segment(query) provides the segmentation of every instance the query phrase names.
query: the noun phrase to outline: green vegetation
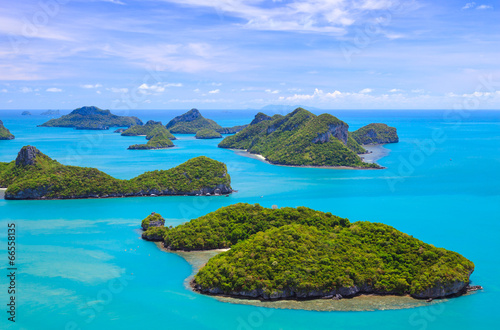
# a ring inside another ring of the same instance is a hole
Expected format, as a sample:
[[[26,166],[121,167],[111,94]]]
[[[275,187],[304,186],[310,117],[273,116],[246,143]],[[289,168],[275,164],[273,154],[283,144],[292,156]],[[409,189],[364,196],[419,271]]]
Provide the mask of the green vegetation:
[[[349,296],[361,292],[387,294],[410,294],[420,297],[423,292],[431,291],[435,288],[449,288],[457,282],[469,283],[469,274],[474,270],[474,264],[457,253],[432,246],[381,223],[357,222],[347,226],[337,226],[329,230],[298,224],[293,224],[258,232],[247,240],[233,246],[230,250],[212,258],[195,276],[196,287],[203,292],[244,295],[266,299],[289,297],[316,297],[338,293]]]
[[[136,125],[132,126],[125,130],[120,134],[123,136],[138,136],[145,135],[148,140],[152,138],[152,137],[161,133],[171,140],[177,139],[163,126],[161,122],[157,122],[150,120],[144,125]]]
[[[234,134],[242,130],[248,126],[249,125],[236,125],[238,126],[229,127],[225,127],[215,130],[219,133],[224,134]]]
[[[227,137],[220,143],[218,147],[227,148],[244,149],[251,153],[259,154],[265,157],[271,163],[276,164],[298,166],[344,166],[360,168],[380,168],[378,164],[364,163],[356,153],[361,150],[353,142],[348,140],[348,125],[335,117],[328,114],[324,114],[317,116],[302,108],[299,108],[285,116],[275,115],[269,119],[261,115],[261,119],[234,135]]]
[[[348,148],[357,154],[363,154],[367,152],[367,150],[357,143],[356,140],[354,140],[351,133],[348,134],[347,146]]]
[[[222,135],[214,130],[212,129],[202,129],[198,131],[195,136],[196,139],[211,139],[222,138]]]
[[[16,137],[12,134],[10,132],[3,124],[3,123],[0,119],[0,140],[11,140],[15,138]]]
[[[164,226],[165,220],[160,214],[154,212],[149,215],[143,220],[142,221],[141,226],[143,230],[147,230],[149,228]]]
[[[183,134],[196,134],[199,130],[204,129],[211,129],[216,131],[224,129],[214,121],[209,119],[204,118],[201,114],[197,109],[192,109],[181,116],[178,116],[171,120],[166,126],[167,129],[174,134],[178,133]]]
[[[143,239],[150,241],[163,241],[163,238],[166,233],[169,229],[170,228],[166,227],[161,226],[159,227],[151,227],[144,231],[141,235]]]
[[[142,150],[153,149],[163,149],[175,146],[171,140],[172,139],[177,139],[159,122],[149,121],[143,126],[133,126],[126,130],[120,135],[129,136],[146,135],[146,139],[149,141],[145,144],[141,144],[131,145],[128,149]]]
[[[78,129],[107,129],[110,127],[115,127],[120,126],[127,127],[135,125],[143,125],[142,121],[136,117],[122,116],[113,115],[109,110],[103,110],[93,106],[86,106],[74,110],[69,114],[56,119],[52,119],[41,125],[38,126],[43,127],[74,127]]]
[[[32,146],[26,146],[21,149],[16,160],[9,163],[2,163],[0,167],[0,187],[8,187],[5,195],[6,199],[75,198],[120,197],[158,195],[203,195],[217,191],[224,193],[231,193],[230,178],[225,164],[203,156],[197,157],[169,170],[158,170],[145,173],[129,180],[122,180],[116,179],[94,168],[70,166],[63,165],[45,155]]]
[[[380,123],[372,123],[352,132],[351,136],[361,145],[376,144],[395,143],[399,141],[396,128]]]
[[[348,219],[341,218],[328,213],[317,211],[304,207],[293,208],[287,207],[279,209],[268,209],[257,204],[253,205],[240,203],[218,209],[218,210],[171,229],[165,237],[165,246],[175,250],[203,250],[221,248],[227,248],[243,240],[260,231],[264,231],[273,227],[279,227],[288,224],[295,223],[307,225],[312,225],[325,230],[332,229],[336,226],[344,226],[349,225]]]

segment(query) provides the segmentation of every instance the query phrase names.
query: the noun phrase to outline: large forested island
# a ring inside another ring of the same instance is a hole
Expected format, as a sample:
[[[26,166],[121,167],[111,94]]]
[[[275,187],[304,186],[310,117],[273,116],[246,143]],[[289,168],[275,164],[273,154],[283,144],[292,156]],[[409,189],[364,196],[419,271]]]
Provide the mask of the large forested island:
[[[226,137],[218,146],[222,148],[242,149],[254,154],[261,155],[272,164],[298,166],[339,167],[342,166],[354,168],[381,168],[377,164],[365,162],[356,154],[366,152],[364,148],[352,138],[348,131],[349,126],[344,122],[329,114],[322,114],[317,116],[302,108],[298,108],[285,116],[280,115],[268,116],[262,113],[258,113],[250,125],[235,135]]]
[[[104,130],[109,129],[109,127],[129,127],[133,125],[143,125],[143,122],[139,118],[131,116],[120,116],[112,114],[109,110],[103,110],[94,106],[85,106],[74,110],[69,114],[61,117],[52,119],[39,126],[42,127],[73,127],[77,129]]]
[[[201,250],[227,248],[231,249],[212,258],[194,277],[193,287],[202,293],[269,300],[273,299],[332,298],[352,297],[361,294],[379,294],[410,295],[416,299],[439,298],[459,295],[467,290],[470,276],[474,269],[474,264],[459,254],[442,248],[437,248],[381,223],[359,222],[350,223],[348,219],[317,211],[305,207],[272,209],[264,208],[257,204],[253,205],[241,203],[223,208],[173,228],[163,227],[164,219],[156,213],[143,220],[143,239],[161,240],[166,247],[172,250]]]
[[[11,140],[15,138],[15,136],[4,126],[2,121],[0,119],[0,140]]]
[[[20,151],[15,161],[8,163],[0,163],[0,188],[6,188],[5,199],[64,199],[120,197],[174,195],[188,195],[227,194],[232,192],[231,181],[225,164],[203,156],[197,157],[169,170],[159,170],[147,172],[129,180],[122,180],[114,178],[109,175],[94,168],[63,165],[44,154],[33,146],[25,146]]]

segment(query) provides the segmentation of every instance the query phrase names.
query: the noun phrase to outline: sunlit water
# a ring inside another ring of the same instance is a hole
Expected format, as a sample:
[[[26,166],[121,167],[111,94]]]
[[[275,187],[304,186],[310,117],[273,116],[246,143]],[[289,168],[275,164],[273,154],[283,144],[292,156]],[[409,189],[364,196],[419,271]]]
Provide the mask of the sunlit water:
[[[20,112],[0,111],[0,118],[17,138],[10,141],[0,141],[0,161],[12,161],[22,146],[30,144],[64,164],[95,167],[121,179],[130,178],[149,170],[170,168],[200,154],[227,163],[232,179],[232,186],[239,191],[229,197],[152,197],[49,201],[0,201],[0,275],[3,279],[7,273],[6,232],[8,223],[17,223],[17,313],[15,326],[7,321],[7,281],[1,280],[0,301],[4,311],[0,315],[0,328],[41,329],[135,329],[140,328],[199,329],[310,329],[314,328],[435,329],[496,328],[500,319],[497,310],[500,287],[497,279],[500,272],[499,244],[500,214],[500,112],[470,112],[469,118],[451,117],[440,111],[331,111],[355,129],[371,122],[383,122],[398,128],[400,143],[385,146],[391,153],[378,161],[386,170],[342,170],[299,168],[275,166],[216,147],[220,140],[195,140],[192,135],[178,135],[177,148],[149,151],[129,151],[126,146],[146,141],[143,137],[123,137],[110,131],[80,131],[63,128],[37,128],[46,118],[33,111],[31,117],[20,116]],[[348,218],[352,221],[363,220],[386,223],[426,242],[458,252],[474,262],[477,267],[471,278],[472,282],[483,286],[483,291],[437,304],[408,309],[361,312],[327,312],[266,308],[225,302],[190,291],[184,281],[192,272],[191,265],[178,255],[161,251],[152,243],[140,240],[140,220],[153,211],[164,215],[167,225],[175,225],[237,202],[259,203],[264,206],[306,206]],[[255,111],[201,111],[204,115],[226,126],[249,123]],[[144,120],[152,119],[166,122],[183,111],[139,112],[134,113]]]

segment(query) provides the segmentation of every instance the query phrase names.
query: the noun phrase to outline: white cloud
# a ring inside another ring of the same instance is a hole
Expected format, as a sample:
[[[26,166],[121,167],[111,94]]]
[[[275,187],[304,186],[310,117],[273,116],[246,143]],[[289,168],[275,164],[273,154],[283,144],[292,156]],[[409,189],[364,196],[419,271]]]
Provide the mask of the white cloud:
[[[474,2],[469,2],[471,3],[467,3],[462,7],[462,11],[463,10],[469,9],[475,7],[476,3]]]
[[[411,92],[414,93],[423,93],[426,92],[422,89],[412,89]]]
[[[108,88],[106,89],[114,93],[126,93],[128,92],[128,88],[120,88],[110,87],[112,88]]]
[[[6,89],[2,89],[1,92],[6,93],[9,91]]]
[[[221,86],[222,84],[223,83],[218,83],[212,82],[211,85],[214,86]]]
[[[212,90],[207,93],[211,94],[218,94],[220,91],[220,89],[214,89],[216,90]]]
[[[358,93],[364,94],[371,93],[373,90],[369,88],[366,88],[362,90]]]
[[[195,93],[199,93],[200,91],[201,90],[197,88],[193,90]]]
[[[57,88],[53,87],[51,88],[47,88],[46,91],[49,92],[62,92],[62,89]]]
[[[86,85],[81,85],[82,88],[88,89],[99,88],[103,86],[100,84],[94,84],[96,85],[88,84],[84,84]]]
[[[276,94],[280,92],[281,91],[277,90],[266,89],[265,92],[267,93]]]
[[[101,94],[101,91],[97,90],[96,92],[97,94]]]
[[[22,87],[21,90],[22,93],[28,93],[33,92],[33,89],[28,87]]]
[[[479,6],[475,9],[482,10],[489,9],[493,9],[493,7],[489,5],[481,5]]]
[[[163,92],[169,87],[181,87],[184,85],[181,83],[158,83],[151,85],[149,85],[145,83],[141,84],[138,88],[141,93],[150,95],[151,94],[158,94]]]
[[[374,11],[395,8],[400,4],[395,1],[387,0],[371,0],[353,1],[331,0],[309,0],[283,1],[274,1],[274,6],[262,6],[263,1],[255,0],[215,0],[211,1],[201,0],[165,0],[163,1],[178,3],[185,6],[206,7],[211,7],[220,15],[229,15],[245,20],[243,27],[251,29],[277,31],[315,32],[342,35],[346,32],[346,28]]]
[[[391,89],[389,92],[393,93],[402,92],[404,91],[400,89]]]
[[[106,2],[107,2],[120,5],[125,5],[125,3],[121,1],[117,0],[101,0],[99,1]]]

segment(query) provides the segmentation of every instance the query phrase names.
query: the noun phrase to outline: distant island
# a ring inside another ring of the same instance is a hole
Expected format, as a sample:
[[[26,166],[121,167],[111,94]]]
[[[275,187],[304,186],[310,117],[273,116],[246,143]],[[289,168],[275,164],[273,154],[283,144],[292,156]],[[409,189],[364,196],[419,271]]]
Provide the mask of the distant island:
[[[243,125],[231,127],[222,127],[214,121],[206,118],[202,116],[199,110],[193,108],[187,112],[182,115],[176,117],[169,122],[166,127],[171,133],[178,134],[196,134],[199,130],[206,129],[213,130],[222,134],[233,134],[240,131],[248,125]]]
[[[172,228],[164,227],[164,219],[158,214],[149,215],[142,223],[143,239],[162,242],[167,249],[184,251],[219,249],[230,249],[210,259],[198,272],[191,283],[194,289],[204,294],[221,295],[261,300],[329,298],[338,299],[365,294],[390,295],[409,295],[418,299],[453,297],[469,290],[469,278],[474,269],[474,264],[456,252],[434,247],[384,224],[361,221],[352,223],[347,219],[304,207],[292,208],[288,207],[268,209],[256,204],[240,203],[226,207]]]
[[[396,128],[392,127],[382,123],[371,123],[351,133],[352,138],[360,145],[374,145],[391,143],[395,143],[399,142],[399,137],[398,137]]]
[[[30,111],[24,111],[20,114],[23,116],[31,116],[32,115]]]
[[[149,120],[143,125],[136,125],[132,126],[127,129],[121,131],[121,136],[147,136],[147,139],[151,138],[151,136],[155,134],[156,131],[162,131],[170,140],[174,140],[177,138],[168,131],[163,125],[161,121],[157,121]]]
[[[60,111],[58,110],[48,110],[43,112],[39,115],[50,116],[58,116],[60,115]]]
[[[15,136],[4,126],[2,121],[0,119],[0,140],[11,140],[15,138]]]
[[[59,118],[51,119],[45,123],[37,126],[42,127],[74,127],[75,129],[90,130],[106,130],[110,127],[129,127],[133,125],[143,125],[143,123],[138,117],[112,115],[109,110],[103,110],[93,106],[85,106],[74,110],[69,114]]]
[[[145,136],[148,141],[146,144],[138,144],[132,145],[127,149],[136,150],[164,149],[167,148],[175,146],[172,141],[176,139],[165,127],[161,122],[157,122],[150,119],[145,125],[135,125],[121,132],[121,136]]]
[[[8,163],[0,162],[0,188],[7,188],[4,199],[67,199],[145,196],[178,195],[188,195],[195,196],[228,194],[232,192],[231,181],[225,164],[203,156],[197,157],[169,170],[159,170],[147,172],[129,180],[122,180],[116,179],[105,173],[93,168],[63,165],[42,153],[33,146],[24,146],[20,151],[15,161]]]
[[[197,109],[192,109],[180,116],[178,116],[171,120],[166,126],[169,131],[174,134],[196,134],[198,130],[205,129],[214,129],[212,130],[222,129],[222,127],[212,120],[204,118],[201,114]]]
[[[328,113],[317,116],[302,108],[298,108],[285,116],[277,114],[271,117],[263,113],[258,113],[248,127],[236,134],[225,138],[218,146],[222,148],[241,149],[248,151],[249,153],[261,155],[270,163],[278,165],[328,167],[371,168],[382,168],[376,163],[366,163],[357,155],[367,152],[348,132],[349,125]]]
[[[222,135],[218,132],[212,129],[202,129],[197,132],[195,136],[196,139],[213,139],[222,138]]]

